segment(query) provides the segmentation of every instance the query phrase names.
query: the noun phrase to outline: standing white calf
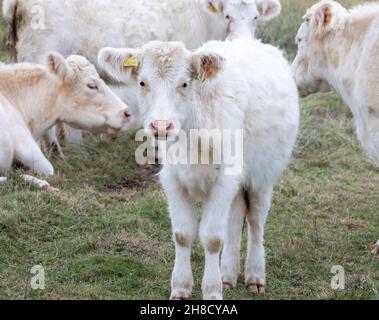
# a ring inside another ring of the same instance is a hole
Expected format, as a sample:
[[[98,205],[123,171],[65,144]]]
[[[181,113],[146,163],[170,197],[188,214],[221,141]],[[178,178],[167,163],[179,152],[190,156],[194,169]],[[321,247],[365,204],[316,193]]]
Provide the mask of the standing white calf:
[[[317,90],[321,81],[327,81],[340,94],[353,113],[357,131],[357,137],[362,144],[369,157],[379,166],[379,35],[378,31],[379,25],[379,3],[369,3],[356,7],[349,11],[341,6],[337,1],[323,0],[316,4],[308,10],[297,35],[299,50],[292,67],[295,78],[300,90],[312,93]]]
[[[49,176],[54,174],[53,167],[40,150],[38,142],[48,130],[59,121],[66,123],[74,127],[95,132],[115,133],[124,128],[128,124],[130,116],[127,107],[106,85],[100,78],[94,67],[82,56],[69,56],[66,61],[59,53],[50,53],[47,58],[47,65],[24,64],[0,66],[0,172],[6,172],[10,170],[12,165],[15,160],[21,163],[29,169],[40,175]],[[29,176],[23,177],[29,182],[35,183],[43,188],[48,187],[47,183]]]
[[[133,81],[139,84],[139,102],[146,132],[151,135],[169,136],[184,132],[187,138],[179,142],[178,151],[186,153],[189,145],[198,150],[200,139],[190,140],[190,132],[195,129],[215,130],[242,130],[244,137],[242,151],[244,160],[240,174],[230,175],[226,164],[164,164],[160,177],[168,199],[174,239],[176,247],[176,259],[172,279],[172,299],[190,299],[194,283],[191,268],[191,249],[199,231],[200,240],[205,252],[205,267],[202,289],[204,299],[222,299],[223,284],[235,286],[240,270],[240,245],[243,222],[246,216],[249,223],[249,244],[245,275],[246,286],[249,290],[263,292],[266,284],[264,242],[264,226],[270,209],[272,192],[275,181],[287,167],[297,137],[299,122],[299,108],[298,93],[287,62],[279,50],[255,40],[237,40],[225,42],[210,42],[194,53],[189,51],[180,43],[152,42],[139,49],[120,49],[104,48],[99,54],[99,63],[121,81]],[[139,65],[132,68],[123,68],[124,62],[131,58]],[[202,205],[202,217],[199,225],[197,213],[198,200]],[[209,158],[215,158],[217,151],[214,145]],[[220,253],[223,246],[222,265],[220,270]]]
[[[292,66],[294,76],[300,91],[312,93],[318,90],[320,82],[327,81],[340,94],[353,113],[356,126],[357,136],[367,154],[374,163],[379,167],[379,31],[379,4],[370,2],[348,10],[341,6],[337,1],[323,0],[314,5],[307,11],[296,38],[299,48],[298,53]],[[379,253],[379,240],[373,252]]]
[[[182,41],[190,48],[197,48],[209,40],[222,40],[226,38],[231,15],[223,11],[231,2],[240,4],[240,9],[244,12],[255,13],[252,19],[244,19],[238,22],[254,34],[257,22],[270,20],[279,14],[281,9],[279,0],[128,0],[67,0],[63,1],[47,0],[3,0],[3,13],[8,29],[8,40],[14,61],[40,63],[47,51],[56,51],[65,56],[72,54],[80,54],[87,57],[98,68],[99,72],[103,72],[97,63],[97,55],[100,49],[107,46],[118,47],[138,47],[152,40],[160,40],[164,41],[173,40]],[[66,141],[73,143],[81,142],[81,133],[65,127]],[[52,143],[57,143],[52,134],[53,139]]]

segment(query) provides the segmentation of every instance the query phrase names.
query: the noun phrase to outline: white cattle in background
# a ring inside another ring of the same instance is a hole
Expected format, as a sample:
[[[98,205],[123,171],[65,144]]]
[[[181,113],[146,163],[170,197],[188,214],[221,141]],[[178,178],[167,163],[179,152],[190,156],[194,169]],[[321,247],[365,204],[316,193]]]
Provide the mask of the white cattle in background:
[[[127,107],[100,78],[94,66],[85,58],[81,56],[69,56],[66,61],[59,53],[50,53],[47,58],[47,65],[40,65],[24,63],[15,65],[0,65],[0,172],[5,173],[9,171],[16,160],[38,175],[49,176],[54,174],[54,168],[42,153],[38,143],[45,133],[59,121],[66,123],[76,128],[88,130],[93,132],[116,133],[123,129],[127,130],[127,126],[130,121],[130,114]],[[24,176],[26,181],[36,184],[42,188],[50,188],[49,184],[45,181],[28,176]],[[3,176],[0,181],[4,182],[6,180]]]
[[[191,297],[194,283],[191,268],[191,250],[198,233],[205,252],[205,267],[202,289],[204,299],[223,299],[223,285],[232,287],[236,285],[240,270],[240,254],[242,229],[246,216],[249,223],[249,243],[246,263],[245,280],[247,288],[253,292],[264,292],[266,284],[264,238],[265,223],[271,206],[272,191],[276,180],[287,167],[298,134],[299,118],[299,106],[298,93],[288,63],[279,50],[256,40],[240,40],[221,42],[209,42],[195,52],[188,51],[180,42],[152,42],[138,49],[120,49],[104,48],[99,54],[99,63],[113,76],[124,82],[133,81],[139,85],[138,97],[146,133],[153,136],[169,137],[180,132],[186,134],[187,139],[182,140],[176,150],[185,155],[189,146],[198,151],[200,139],[190,140],[190,131],[196,129],[229,131],[234,142],[237,138],[237,131],[243,132],[242,150],[235,150],[242,153],[241,171],[231,175],[226,164],[164,164],[160,178],[168,199],[174,239],[176,247],[176,259],[172,279],[171,299],[186,299]],[[131,59],[136,62],[136,67],[123,68],[124,62]],[[198,225],[197,205],[200,201],[202,205],[201,221]],[[214,145],[209,158],[214,158],[218,151]],[[222,264],[220,269],[220,253],[223,247]],[[203,150],[200,155],[209,153]]]
[[[255,33],[256,22],[269,20],[280,14],[281,8],[279,0],[132,0],[67,0],[63,1],[49,0],[3,0],[3,14],[8,27],[8,40],[14,61],[39,63],[47,51],[56,51],[65,56],[72,54],[79,54],[85,56],[102,72],[97,63],[97,55],[100,49],[107,46],[118,47],[138,47],[151,40],[172,40],[183,41],[188,48],[196,49],[208,40],[222,40],[226,38],[230,21],[233,17],[232,12],[223,11],[231,3],[237,3],[244,12],[254,12],[253,20],[243,19],[238,25]],[[66,129],[67,142],[81,143],[81,133]],[[128,97],[126,91],[122,96],[127,96],[127,102],[133,101],[133,97]],[[54,133],[48,137],[55,137]]]
[[[335,1],[323,0],[308,9],[296,38],[298,45],[298,53],[292,66],[294,76],[300,91],[312,93],[318,90],[320,83],[327,82],[340,94],[345,102],[350,108],[354,117],[357,136],[367,154],[374,164],[379,165],[379,31],[379,3],[371,2],[358,6],[350,10],[345,9],[342,5]],[[373,253],[379,254],[379,240],[374,248]]]

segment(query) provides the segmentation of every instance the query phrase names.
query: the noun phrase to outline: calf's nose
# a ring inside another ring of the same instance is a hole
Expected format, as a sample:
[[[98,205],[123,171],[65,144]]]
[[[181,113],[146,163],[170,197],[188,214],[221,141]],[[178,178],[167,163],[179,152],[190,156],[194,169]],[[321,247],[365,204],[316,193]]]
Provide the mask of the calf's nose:
[[[154,135],[157,136],[166,136],[175,129],[174,123],[172,121],[162,120],[157,120],[159,121],[154,121],[150,124],[150,128]]]
[[[121,111],[121,117],[122,119],[125,123],[130,121],[131,115],[129,111],[127,110],[129,109],[124,109],[126,110]]]

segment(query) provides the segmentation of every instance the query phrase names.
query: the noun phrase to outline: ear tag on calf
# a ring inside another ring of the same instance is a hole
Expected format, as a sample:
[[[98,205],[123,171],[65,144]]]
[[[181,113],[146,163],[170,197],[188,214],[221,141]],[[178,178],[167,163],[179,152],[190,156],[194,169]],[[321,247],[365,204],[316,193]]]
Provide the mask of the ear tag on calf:
[[[213,13],[218,13],[218,9],[212,4],[214,3],[209,2],[208,5],[208,9]]]
[[[122,65],[126,68],[134,67],[138,67],[138,61],[136,57],[131,56],[127,58],[126,58],[124,62],[124,65]]]

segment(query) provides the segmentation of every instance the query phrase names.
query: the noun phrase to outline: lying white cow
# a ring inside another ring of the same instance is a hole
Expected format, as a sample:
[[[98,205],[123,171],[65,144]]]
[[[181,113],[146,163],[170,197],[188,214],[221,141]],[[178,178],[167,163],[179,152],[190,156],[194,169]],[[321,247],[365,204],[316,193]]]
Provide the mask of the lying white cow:
[[[347,10],[336,1],[324,0],[316,4],[307,11],[301,26],[296,37],[299,49],[292,68],[299,90],[311,93],[317,91],[320,83],[326,81],[332,85],[337,92],[339,92],[353,113],[357,131],[357,136],[371,160],[379,167],[379,31],[379,3],[369,3]],[[379,240],[373,252],[379,254]]]
[[[235,287],[240,271],[240,246],[243,223],[246,215],[249,223],[249,244],[245,278],[247,288],[255,292],[263,292],[266,284],[264,242],[264,226],[270,209],[273,186],[287,166],[297,137],[299,121],[299,105],[297,89],[292,77],[289,65],[279,50],[255,40],[237,40],[224,42],[210,42],[194,53],[187,51],[181,43],[171,42],[152,42],[139,49],[120,49],[104,48],[99,54],[99,63],[121,81],[133,81],[139,84],[139,101],[144,120],[145,131],[150,135],[169,136],[184,132],[187,138],[177,149],[183,153],[187,151],[190,133],[192,129],[221,130],[230,129],[232,134],[241,130],[245,136],[240,149],[243,156],[241,172],[230,176],[226,164],[164,164],[160,179],[168,198],[176,251],[176,260],[172,278],[172,299],[190,299],[194,283],[191,268],[191,249],[199,230],[200,241],[205,251],[205,271],[202,285],[203,297],[207,299],[222,299],[223,284]],[[199,200],[202,204],[202,218],[198,228],[197,204]],[[124,68],[125,61],[136,61],[136,66]],[[221,273],[219,263],[220,253],[224,244]],[[195,139],[192,146],[197,150],[200,142]],[[212,149],[210,158],[215,158],[216,151]]]
[[[184,41],[188,48],[197,48],[209,40],[222,40],[226,38],[230,20],[235,17],[224,10],[231,2],[241,4],[241,10],[250,14],[254,11],[254,16],[247,15],[248,19],[241,19],[238,23],[240,28],[248,29],[255,34],[256,23],[260,20],[267,21],[280,14],[281,8],[279,0],[130,0],[67,0],[63,1],[45,0],[3,0],[3,14],[8,26],[8,40],[14,61],[39,63],[47,51],[57,51],[66,56],[73,54],[80,54],[87,57],[97,68],[97,55],[100,49],[107,46],[120,47],[138,47],[151,40],[173,40]],[[81,141],[81,137],[76,131],[66,130],[68,142],[76,143]],[[128,103],[134,97],[128,97]]]
[[[116,133],[127,126],[130,116],[127,107],[106,85],[100,78],[94,67],[82,56],[69,56],[66,61],[59,53],[50,53],[47,58],[47,65],[24,64],[0,66],[0,172],[6,172],[10,170],[14,161],[18,161],[26,167],[36,173],[43,176],[49,176],[54,174],[53,167],[40,150],[38,142],[47,131],[59,121],[64,122],[74,127],[95,132]],[[48,183],[28,176],[23,177],[28,181],[34,183],[44,188],[49,188]],[[3,177],[0,181],[6,181]]]

